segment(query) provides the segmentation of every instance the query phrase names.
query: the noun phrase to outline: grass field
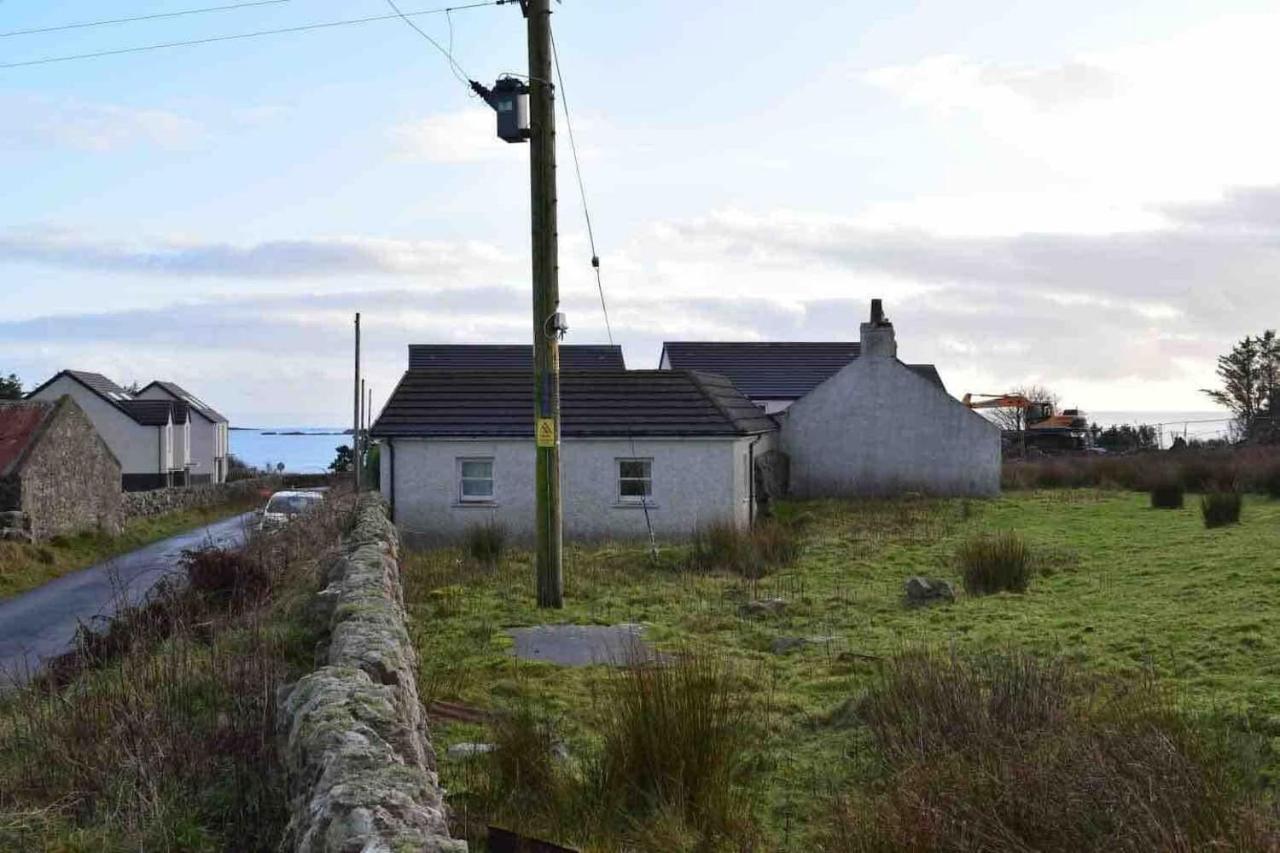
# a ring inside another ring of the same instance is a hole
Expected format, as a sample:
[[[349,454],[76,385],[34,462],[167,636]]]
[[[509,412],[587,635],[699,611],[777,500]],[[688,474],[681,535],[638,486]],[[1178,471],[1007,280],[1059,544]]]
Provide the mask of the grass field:
[[[127,523],[121,533],[114,537],[95,532],[55,538],[48,542],[33,545],[13,542],[0,542],[0,600],[37,587],[64,574],[91,566],[152,543],[254,508],[255,502],[180,511],[150,518],[135,519]]]
[[[755,849],[821,850],[814,833],[835,797],[870,783],[875,765],[863,726],[846,723],[851,703],[873,683],[881,662],[904,651],[929,648],[968,652],[1027,650],[1042,658],[1060,657],[1101,678],[1153,675],[1173,690],[1177,707],[1188,715],[1221,721],[1261,743],[1257,769],[1263,784],[1275,783],[1280,739],[1280,501],[1247,497],[1241,525],[1208,530],[1193,500],[1182,510],[1152,510],[1145,494],[1085,490],[1016,493],[993,501],[821,502],[782,508],[801,532],[799,558],[756,582],[730,574],[681,571],[680,548],[668,547],[654,564],[638,545],[572,546],[565,551],[566,609],[549,613],[536,610],[528,552],[511,552],[494,567],[482,567],[449,548],[411,555],[406,562],[406,592],[422,661],[420,684],[425,701],[445,700],[488,712],[520,712],[548,721],[571,755],[585,759],[598,750],[615,672],[605,667],[566,668],[514,660],[504,628],[548,621],[581,624],[644,623],[649,641],[668,652],[710,655],[726,661],[764,723],[746,797],[763,839]],[[1026,593],[957,598],[955,604],[913,609],[903,605],[903,582],[913,575],[947,578],[960,588],[954,557],[960,543],[977,532],[1016,530],[1030,547],[1036,572]],[[484,722],[433,722],[442,775],[463,824],[489,770],[484,762],[443,758],[450,744],[494,739]],[[763,598],[786,601],[781,613],[760,617],[743,615],[742,604]],[[566,828],[562,840],[593,846]]]

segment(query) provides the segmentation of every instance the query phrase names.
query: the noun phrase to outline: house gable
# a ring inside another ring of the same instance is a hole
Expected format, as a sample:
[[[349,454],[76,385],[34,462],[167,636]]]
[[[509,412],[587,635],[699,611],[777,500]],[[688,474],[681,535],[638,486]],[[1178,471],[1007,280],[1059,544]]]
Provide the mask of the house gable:
[[[911,490],[932,494],[991,495],[999,492],[1000,430],[893,357],[863,358],[855,360],[794,403],[782,417],[781,443],[790,458],[792,492],[800,497],[896,494]]]

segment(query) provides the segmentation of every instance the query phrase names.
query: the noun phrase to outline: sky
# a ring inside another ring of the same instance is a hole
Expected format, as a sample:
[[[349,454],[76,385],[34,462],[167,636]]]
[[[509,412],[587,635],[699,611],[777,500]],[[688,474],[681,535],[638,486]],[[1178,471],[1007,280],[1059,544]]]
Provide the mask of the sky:
[[[1280,73],[1280,9],[1268,2],[860,2],[789,3],[567,0],[554,6],[554,25],[614,337],[632,368],[656,368],[663,340],[854,340],[872,297],[883,298],[905,362],[934,362],[953,395],[1040,383],[1085,410],[1207,410],[1216,357],[1240,338],[1277,325],[1280,310],[1280,120],[1272,91]],[[442,53],[398,19],[58,63],[0,67],[0,373],[16,372],[32,387],[63,367],[101,372],[122,383],[163,378],[181,383],[244,426],[331,425],[350,421],[352,314],[363,313],[365,371],[379,406],[405,369],[407,343],[527,342],[530,338],[528,147],[497,140],[492,111],[470,93]],[[14,31],[220,5],[209,0],[0,0],[0,64],[390,14],[386,0],[281,0],[233,10],[25,35]],[[415,17],[470,77],[490,84],[503,72],[527,72],[524,23],[515,4]],[[561,297],[573,344],[608,342],[562,113],[558,135]],[[398,0],[407,13],[442,5]]]

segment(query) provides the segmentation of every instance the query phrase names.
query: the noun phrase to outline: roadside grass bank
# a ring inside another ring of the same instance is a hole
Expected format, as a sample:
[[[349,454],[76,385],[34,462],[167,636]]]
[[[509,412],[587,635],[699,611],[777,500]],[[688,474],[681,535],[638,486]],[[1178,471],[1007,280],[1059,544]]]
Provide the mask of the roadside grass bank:
[[[58,536],[47,542],[35,544],[12,542],[0,542],[0,599],[8,598],[37,587],[63,575],[101,563],[144,546],[229,517],[256,509],[260,502],[255,498],[213,507],[188,509],[153,517],[133,519],[126,522],[119,536],[110,536],[96,531],[69,536]]]
[[[319,564],[336,546],[350,515],[350,499],[335,494],[313,513],[270,535],[255,537],[242,552],[212,549],[189,553],[185,563],[189,584],[164,588],[146,605],[126,612],[103,637],[82,638],[77,653],[59,662],[57,669],[25,687],[0,694],[0,849],[81,851],[178,850],[187,851],[276,850],[288,821],[285,784],[276,733],[277,689],[310,669],[318,628],[311,619],[311,603],[319,584]]]
[[[795,539],[783,561],[744,573],[672,545],[651,561],[643,544],[569,545],[565,554],[566,608],[538,611],[529,552],[511,548],[484,562],[449,547],[405,556],[404,585],[421,668],[419,678],[459,834],[481,846],[489,822],[588,850],[889,850],[1069,849],[1085,840],[1096,849],[1276,849],[1274,787],[1280,777],[1280,575],[1280,502],[1247,494],[1239,525],[1206,529],[1197,506],[1152,510],[1148,495],[1098,489],[1018,492],[990,502],[947,500],[820,502],[781,506],[778,515]],[[642,658],[621,667],[566,667],[514,659],[506,628],[546,623],[598,625],[641,623],[648,641],[676,671],[656,687]],[[962,546],[1008,530],[1024,542],[1030,573],[1024,592],[958,593],[955,603],[907,608],[902,585],[912,575],[941,579],[962,590]],[[688,732],[663,721],[663,708],[690,707],[706,732],[730,731],[724,766],[696,785],[666,743],[694,745]],[[1048,815],[1061,780],[1079,778],[1075,753],[1098,759],[1089,801],[1040,836],[1010,814]],[[1107,823],[1137,792],[1178,780],[1149,823]],[[1170,744],[1169,750],[1140,763],[1126,760],[1127,731],[1135,744]],[[918,807],[939,818],[913,835],[907,818]],[[961,826],[1009,829],[1004,838],[959,832]],[[894,745],[931,739],[937,748],[910,754]],[[947,722],[953,718],[984,721],[980,732]],[[1022,707],[1012,729],[999,714]],[[701,676],[682,678],[684,666],[703,667]],[[1019,779],[1038,784],[1014,797]]]

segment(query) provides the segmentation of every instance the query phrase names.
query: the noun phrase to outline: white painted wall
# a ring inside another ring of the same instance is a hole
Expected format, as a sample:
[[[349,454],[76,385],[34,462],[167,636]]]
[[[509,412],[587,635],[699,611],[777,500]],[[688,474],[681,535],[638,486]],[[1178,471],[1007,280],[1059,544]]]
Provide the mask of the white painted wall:
[[[791,461],[791,493],[798,497],[859,496],[917,491],[930,494],[987,496],[1000,493],[1000,433],[999,428],[893,358],[869,356],[865,353],[788,408],[782,419],[781,444]]]
[[[566,539],[641,538],[647,536],[643,507],[618,501],[617,460],[621,458],[652,458],[653,490],[649,514],[656,536],[666,539],[686,537],[698,524],[728,518],[743,526],[749,522],[750,476],[747,467],[749,438],[710,438],[636,439],[633,446],[627,439],[565,439],[562,446],[562,493]],[[381,481],[384,496],[394,501],[396,522],[409,540],[432,541],[455,539],[470,525],[497,518],[517,539],[533,538],[534,490],[534,445],[531,439],[394,439],[394,452],[386,451],[387,439],[381,440]],[[459,500],[458,459],[488,457],[494,459],[494,502],[473,505]],[[395,495],[391,496],[393,454]]]
[[[226,456],[225,450],[219,452],[225,430],[219,430],[220,425],[207,419],[193,408],[189,408],[186,443],[189,448],[182,465],[190,464],[189,473],[194,476],[209,476],[212,482],[221,482],[225,475],[224,470],[219,477],[219,461]],[[138,395],[138,399],[165,400],[174,400],[178,399],[159,386],[152,385]]]
[[[62,376],[34,395],[34,399],[55,401],[64,394],[70,395],[89,417],[100,434],[120,462],[123,474],[163,474],[162,455],[172,456],[172,450],[165,451],[162,446],[163,430],[156,427],[142,426],[83,385],[67,376]]]

